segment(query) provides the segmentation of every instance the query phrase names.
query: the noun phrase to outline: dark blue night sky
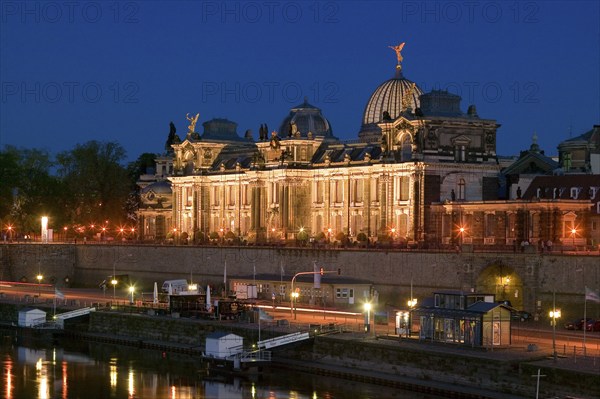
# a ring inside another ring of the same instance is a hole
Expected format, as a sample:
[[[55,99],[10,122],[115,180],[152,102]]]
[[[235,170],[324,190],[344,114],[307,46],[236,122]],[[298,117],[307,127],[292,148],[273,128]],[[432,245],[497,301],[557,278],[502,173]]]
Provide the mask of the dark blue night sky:
[[[436,88],[447,89],[462,96],[462,110],[475,103],[480,117],[495,119],[502,125],[498,132],[498,154],[511,155],[529,147],[534,130],[545,153],[555,155],[558,142],[585,132],[600,122],[600,5],[597,1],[449,2],[400,1],[388,2],[347,1],[343,2],[313,1],[222,2],[214,1],[91,1],[77,2],[1,1],[0,38],[0,144],[63,151],[92,139],[121,142],[131,161],[144,152],[162,153],[172,120],[182,138],[187,130],[186,113],[200,113],[199,124],[214,117],[225,117],[238,123],[239,135],[251,128],[256,139],[261,122],[276,130],[291,108],[305,99],[322,109],[340,139],[356,139],[365,105],[376,86],[393,76],[396,58],[389,46],[405,41],[403,73],[426,91]]]

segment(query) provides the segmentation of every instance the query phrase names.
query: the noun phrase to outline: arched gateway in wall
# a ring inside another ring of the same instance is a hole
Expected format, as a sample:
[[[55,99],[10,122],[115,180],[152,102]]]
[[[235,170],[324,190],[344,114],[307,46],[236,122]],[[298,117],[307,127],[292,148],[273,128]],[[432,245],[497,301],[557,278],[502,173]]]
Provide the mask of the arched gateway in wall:
[[[476,285],[476,291],[482,293],[487,293],[494,294],[497,301],[509,301],[515,309],[523,309],[524,304],[523,299],[524,292],[523,287],[523,281],[521,277],[514,267],[507,265],[500,261],[495,261],[483,269],[477,278]]]

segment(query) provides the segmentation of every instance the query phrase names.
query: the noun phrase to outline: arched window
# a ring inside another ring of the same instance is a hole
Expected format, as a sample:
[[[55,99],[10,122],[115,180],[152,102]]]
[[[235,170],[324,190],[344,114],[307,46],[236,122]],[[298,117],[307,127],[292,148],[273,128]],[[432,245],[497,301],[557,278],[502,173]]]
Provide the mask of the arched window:
[[[465,200],[466,198],[466,184],[465,180],[461,178],[458,183],[458,194],[457,199],[460,200]]]
[[[412,160],[412,145],[410,136],[407,134],[403,137],[401,147],[401,162],[407,162]]]

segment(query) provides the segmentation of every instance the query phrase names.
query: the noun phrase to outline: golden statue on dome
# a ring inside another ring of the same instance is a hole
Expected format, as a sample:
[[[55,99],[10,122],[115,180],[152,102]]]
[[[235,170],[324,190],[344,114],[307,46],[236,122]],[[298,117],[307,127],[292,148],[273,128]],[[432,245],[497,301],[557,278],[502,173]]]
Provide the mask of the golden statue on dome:
[[[397,60],[397,66],[401,66],[400,65],[403,59],[401,52],[405,44],[405,42],[403,42],[396,46],[387,46],[392,49],[396,52]]]
[[[199,117],[199,113],[192,117],[189,116],[189,113],[186,114],[186,118],[190,123],[190,125],[188,127],[188,133],[194,133],[195,131],[195,126],[197,122]]]

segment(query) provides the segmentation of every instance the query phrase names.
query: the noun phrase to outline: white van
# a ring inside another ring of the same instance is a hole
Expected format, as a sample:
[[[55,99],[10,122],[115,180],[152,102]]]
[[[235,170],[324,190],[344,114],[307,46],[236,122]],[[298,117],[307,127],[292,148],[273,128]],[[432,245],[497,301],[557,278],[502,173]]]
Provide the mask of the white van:
[[[162,286],[162,290],[165,294],[170,292],[173,294],[177,294],[181,292],[182,291],[187,291],[188,289],[188,285],[187,280],[183,279],[178,279],[174,280],[165,280]]]

